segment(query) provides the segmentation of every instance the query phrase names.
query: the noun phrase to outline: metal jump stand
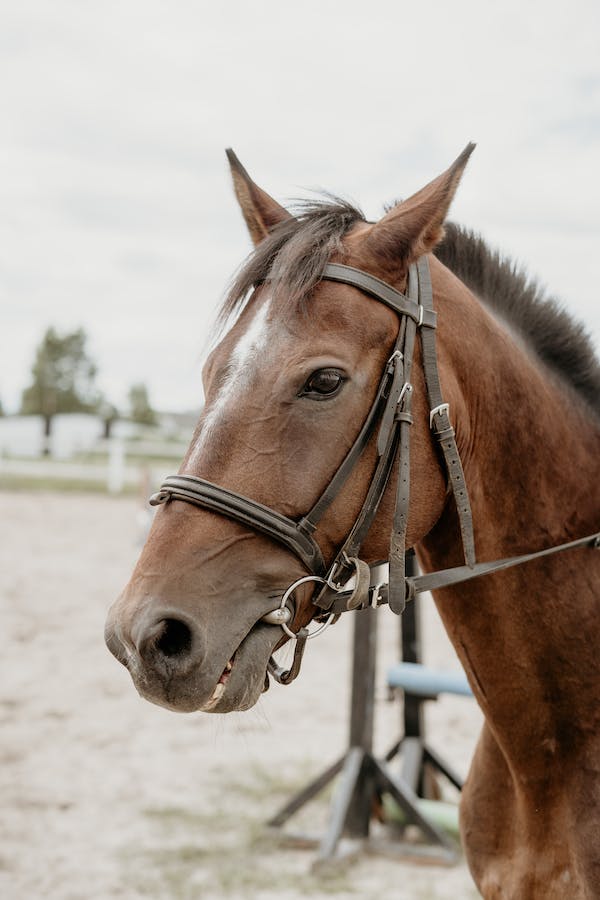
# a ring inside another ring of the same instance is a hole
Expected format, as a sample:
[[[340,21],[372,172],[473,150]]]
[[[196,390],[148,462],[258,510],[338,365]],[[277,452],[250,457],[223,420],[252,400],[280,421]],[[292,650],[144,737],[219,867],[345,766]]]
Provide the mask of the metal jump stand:
[[[423,767],[425,763],[436,766],[453,781],[448,769],[428,748],[418,754],[416,745],[407,741],[416,739],[420,747],[425,748],[423,737],[422,698],[413,698],[405,707],[405,737],[394,745],[383,761],[373,756],[373,734],[376,648],[376,610],[366,609],[356,613],[354,617],[353,660],[349,745],[345,754],[289,801],[267,824],[272,827],[281,827],[302,807],[315,797],[336,777],[340,776],[331,806],[327,829],[319,844],[317,863],[335,859],[342,835],[363,842],[369,838],[371,820],[374,812],[381,804],[381,796],[388,793],[403,810],[407,824],[415,824],[437,851],[437,859],[444,862],[455,861],[454,843],[434,824],[419,812],[417,790],[424,784]],[[403,617],[403,648],[419,661],[418,617],[414,603],[408,605]],[[401,749],[409,749],[410,764],[399,777],[390,770],[388,763]],[[416,574],[416,563],[413,556],[407,559],[407,575]]]
[[[428,699],[437,699],[437,692],[428,696],[422,693],[416,694],[405,688],[403,708],[403,735],[391,748],[385,756],[386,763],[401,752],[402,758],[401,779],[407,785],[420,797],[435,799],[435,792],[431,790],[432,781],[426,777],[430,773],[443,775],[458,791],[462,790],[463,780],[427,742],[425,737],[424,704]],[[408,605],[403,615],[401,625],[401,636],[402,660],[407,663],[421,664],[422,660],[420,618],[420,606],[418,600]],[[439,692],[445,691],[443,687],[438,687]]]

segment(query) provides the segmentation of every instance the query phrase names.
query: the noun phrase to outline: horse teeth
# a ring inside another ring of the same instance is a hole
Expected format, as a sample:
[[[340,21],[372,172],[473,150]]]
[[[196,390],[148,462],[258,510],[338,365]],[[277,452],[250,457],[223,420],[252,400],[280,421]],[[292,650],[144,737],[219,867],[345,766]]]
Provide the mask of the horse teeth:
[[[225,688],[224,682],[218,682],[212,696],[211,697],[211,701],[215,701],[221,698],[224,692]]]
[[[230,659],[227,664],[226,667],[225,671],[228,672],[230,672],[233,666],[233,659]]]

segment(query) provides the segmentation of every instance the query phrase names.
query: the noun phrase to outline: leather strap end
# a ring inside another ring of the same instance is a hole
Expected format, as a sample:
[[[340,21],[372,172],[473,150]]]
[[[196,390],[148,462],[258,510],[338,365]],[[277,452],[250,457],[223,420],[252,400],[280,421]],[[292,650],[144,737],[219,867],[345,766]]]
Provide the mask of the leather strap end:
[[[388,600],[389,606],[392,612],[397,615],[402,615],[406,605],[406,600],[404,582],[403,578],[399,583],[397,580],[391,581],[388,588]]]
[[[401,615],[405,608],[406,603],[405,580],[405,555],[404,546],[398,543],[395,535],[392,539],[389,564],[388,603],[391,611],[397,615]]]
[[[371,573],[368,564],[356,557],[353,557],[348,560],[355,566],[355,576],[356,580],[354,588],[351,595],[348,599],[346,605],[347,610],[353,610],[368,605],[369,598],[370,578]]]
[[[313,599],[312,602],[316,607],[324,613],[328,612],[331,608],[336,598],[336,592],[326,584],[325,584]]]
[[[148,502],[150,506],[156,506],[161,505],[167,502],[171,497],[171,492],[167,490],[160,490],[156,492],[149,497]]]

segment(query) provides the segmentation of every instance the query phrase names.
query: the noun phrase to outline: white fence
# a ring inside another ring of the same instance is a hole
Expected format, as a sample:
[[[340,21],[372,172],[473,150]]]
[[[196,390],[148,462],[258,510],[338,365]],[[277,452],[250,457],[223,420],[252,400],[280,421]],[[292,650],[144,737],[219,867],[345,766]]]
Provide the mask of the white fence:
[[[103,423],[97,416],[57,416],[54,422],[49,456],[43,456],[44,440],[42,419],[36,416],[0,418],[0,485],[9,486],[17,481],[57,483],[78,482],[98,488],[104,488],[114,494],[137,487],[144,493],[159,483],[164,476],[176,470],[187,446],[184,441],[165,439],[157,429],[145,429],[128,422],[117,422],[112,430],[113,436],[107,440],[101,437]]]

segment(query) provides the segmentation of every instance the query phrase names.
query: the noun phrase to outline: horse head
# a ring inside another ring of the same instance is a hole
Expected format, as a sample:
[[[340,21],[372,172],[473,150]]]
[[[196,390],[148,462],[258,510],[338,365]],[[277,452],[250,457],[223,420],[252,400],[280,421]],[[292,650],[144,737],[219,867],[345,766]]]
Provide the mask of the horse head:
[[[252,181],[233,153],[229,153],[235,191],[255,248],[233,286],[223,312],[230,325],[204,366],[205,407],[178,475],[216,485],[274,511],[295,523],[302,521],[328,487],[362,430],[398,341],[401,319],[396,311],[356,286],[322,278],[325,266],[338,263],[379,279],[400,293],[406,293],[412,265],[431,252],[443,235],[443,222],[472,148],[470,144],[449,169],[413,196],[390,209],[379,222],[369,223],[349,204],[329,199],[292,215]],[[306,560],[267,534],[217,510],[180,501],[175,497],[158,509],[146,544],[128,584],[109,612],[105,638],[111,651],[129,670],[138,691],[149,700],[176,710],[225,712],[250,708],[264,690],[271,653],[289,638],[263,618],[277,607],[289,584],[307,575]],[[412,546],[433,528],[448,499],[447,480],[429,429],[429,408],[419,346],[415,347],[411,379],[411,434],[410,501],[406,546]],[[327,569],[359,515],[378,463],[377,432],[375,428],[309,536]],[[366,563],[388,557],[398,471],[393,465],[360,553]],[[312,602],[314,584],[304,582],[295,592],[291,632],[304,628],[319,611]],[[461,409],[461,387],[451,371],[444,368],[444,327],[439,327],[439,356],[446,396],[455,411]],[[442,289],[450,274],[432,258]]]

